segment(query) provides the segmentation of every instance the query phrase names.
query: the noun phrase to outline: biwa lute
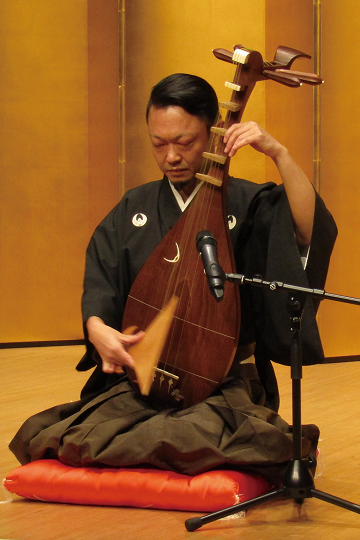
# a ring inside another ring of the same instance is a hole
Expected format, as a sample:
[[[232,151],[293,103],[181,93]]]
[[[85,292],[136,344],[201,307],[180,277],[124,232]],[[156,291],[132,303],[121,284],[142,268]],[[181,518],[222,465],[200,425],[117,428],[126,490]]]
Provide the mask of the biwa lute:
[[[135,370],[126,368],[130,383],[143,394],[154,396],[166,406],[188,407],[207,398],[226,376],[232,363],[237,348],[240,325],[240,302],[238,286],[226,281],[221,302],[210,292],[203,265],[196,246],[196,236],[201,231],[210,231],[217,242],[218,260],[225,274],[236,272],[228,227],[226,207],[226,195],[229,158],[224,152],[223,136],[231,125],[240,121],[247,102],[257,81],[271,79],[291,87],[297,87],[303,82],[316,85],[323,81],[313,74],[290,71],[291,64],[296,58],[309,55],[286,47],[278,47],[273,62],[264,62],[260,53],[237,44],[232,52],[222,49],[212,51],[217,58],[235,65],[233,80],[225,82],[230,94],[229,101],[218,103],[221,114],[212,128],[207,150],[203,155],[201,171],[196,175],[201,185],[196,195],[182,216],[149,257],[134,282],[128,297],[123,322],[123,333],[130,333],[137,329],[146,330],[142,341],[128,350],[136,363]]]

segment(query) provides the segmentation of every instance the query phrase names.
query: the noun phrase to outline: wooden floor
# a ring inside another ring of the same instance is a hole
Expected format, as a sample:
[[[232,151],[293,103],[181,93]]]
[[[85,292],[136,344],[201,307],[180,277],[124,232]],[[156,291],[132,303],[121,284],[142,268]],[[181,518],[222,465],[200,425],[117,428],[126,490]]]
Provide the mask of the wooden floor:
[[[247,511],[244,518],[223,520],[211,523],[194,532],[187,532],[184,525],[186,519],[197,514],[143,509],[76,506],[30,501],[15,497],[13,502],[0,504],[0,538],[14,540],[93,540],[122,539],[126,540],[239,539],[264,540],[277,538],[317,540],[360,539],[360,515],[313,498],[305,500],[301,508],[291,500],[279,500]],[[360,363],[342,363],[304,368],[302,385],[303,395],[302,423],[315,423],[321,428],[320,461],[318,469],[323,475],[314,481],[317,489],[360,504]],[[18,464],[7,448],[8,443],[23,421],[30,415],[53,405],[77,399],[87,375],[78,373],[73,368],[83,352],[82,346],[0,350],[1,409],[0,442],[0,472],[3,477]],[[291,423],[291,384],[288,367],[276,366],[281,393],[281,415]],[[2,502],[6,500],[5,491],[0,493]]]

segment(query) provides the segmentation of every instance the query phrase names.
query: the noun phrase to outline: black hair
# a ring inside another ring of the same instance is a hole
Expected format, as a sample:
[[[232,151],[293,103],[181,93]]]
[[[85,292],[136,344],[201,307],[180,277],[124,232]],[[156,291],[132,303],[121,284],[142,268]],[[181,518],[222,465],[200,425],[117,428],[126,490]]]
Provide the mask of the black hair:
[[[193,75],[178,73],[169,76],[163,79],[153,87],[147,107],[146,112],[146,119],[147,121],[151,106],[158,108],[166,108],[170,106],[177,106],[181,107],[188,113],[198,117],[206,123],[208,130],[215,122],[218,112],[218,100],[215,91],[209,83],[200,77]]]

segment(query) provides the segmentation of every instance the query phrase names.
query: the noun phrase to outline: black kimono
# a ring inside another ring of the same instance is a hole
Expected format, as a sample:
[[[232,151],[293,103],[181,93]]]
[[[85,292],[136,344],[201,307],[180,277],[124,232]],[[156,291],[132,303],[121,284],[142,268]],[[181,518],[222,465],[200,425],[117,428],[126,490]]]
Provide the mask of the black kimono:
[[[277,386],[270,360],[288,365],[291,336],[286,294],[245,286],[240,288],[242,316],[239,346],[256,342],[255,356],[257,365],[235,363],[224,383],[205,401],[182,411],[171,409],[161,410],[151,399],[138,396],[130,386],[125,375],[105,375],[101,370],[100,358],[85,334],[87,350],[77,369],[86,370],[98,364],[82,393],[80,401],[55,407],[31,417],[22,427],[9,446],[21,463],[44,458],[56,458],[71,466],[105,465],[114,467],[148,465],[192,475],[220,466],[236,466],[258,470],[269,475],[281,469],[292,456],[291,428],[277,415],[278,399]],[[228,218],[238,272],[250,277],[259,274],[265,279],[320,289],[324,286],[330,255],[336,235],[336,226],[321,200],[317,195],[313,235],[306,267],[304,271],[295,238],[290,211],[284,188],[271,183],[260,185],[230,177],[228,187]],[[164,179],[130,190],[97,228],[88,246],[83,301],[83,323],[91,316],[100,317],[107,325],[120,330],[127,297],[134,279],[149,255],[182,215],[168,181]],[[303,364],[322,362],[323,354],[315,318],[317,303],[309,297],[306,302],[302,323]],[[306,456],[316,445],[317,431],[310,427],[304,431],[303,451]]]

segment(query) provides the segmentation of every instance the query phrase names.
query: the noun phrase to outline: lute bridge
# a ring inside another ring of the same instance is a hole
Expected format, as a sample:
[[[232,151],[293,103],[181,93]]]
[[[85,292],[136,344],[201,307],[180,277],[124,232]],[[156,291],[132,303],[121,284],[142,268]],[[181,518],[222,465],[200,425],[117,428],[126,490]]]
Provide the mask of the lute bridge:
[[[152,390],[154,390],[157,396],[164,399],[168,402],[172,402],[179,407],[179,404],[183,399],[177,386],[180,378],[176,375],[159,367],[155,368]]]

